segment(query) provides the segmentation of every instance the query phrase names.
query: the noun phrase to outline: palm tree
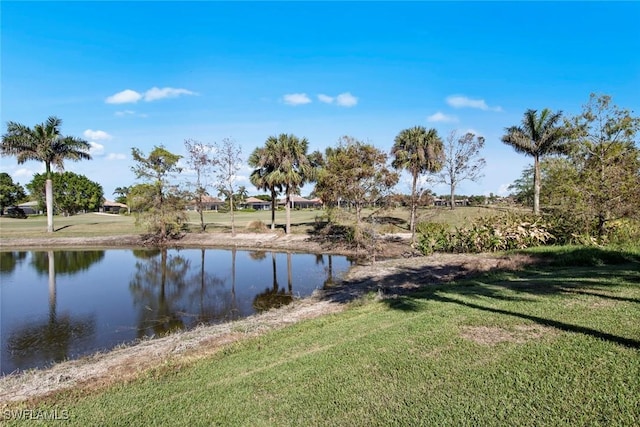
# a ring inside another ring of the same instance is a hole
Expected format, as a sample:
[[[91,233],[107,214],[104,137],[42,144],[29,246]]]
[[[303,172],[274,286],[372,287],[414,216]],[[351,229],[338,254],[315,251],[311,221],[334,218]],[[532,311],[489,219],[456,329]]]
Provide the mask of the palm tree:
[[[255,168],[250,176],[250,180],[253,185],[260,190],[269,191],[271,195],[271,230],[275,229],[275,213],[277,202],[277,194],[282,191],[282,187],[274,182],[272,175],[279,165],[277,139],[272,137],[266,140],[265,147],[259,147],[254,150],[249,157],[248,162],[249,166]]]
[[[115,202],[125,204],[127,205],[128,213],[129,215],[131,212],[130,207],[127,200],[132,187],[130,186],[121,186],[123,187],[118,187],[114,190],[113,194],[118,196],[115,200]]]
[[[290,134],[280,134],[277,138],[271,137],[276,139],[277,151],[277,157],[280,162],[277,168],[270,176],[270,181],[272,185],[279,185],[284,189],[285,197],[286,223],[286,234],[290,234],[290,228],[291,220],[290,216],[291,206],[291,195],[296,194],[301,186],[305,183],[314,179],[314,171],[307,155],[308,146],[309,144],[306,138],[300,139],[294,135]]]
[[[537,110],[530,109],[525,112],[521,126],[514,126],[505,128],[505,135],[502,136],[502,142],[513,147],[517,152],[534,157],[534,202],[533,211],[535,215],[539,215],[539,203],[541,182],[540,175],[540,158],[545,155],[566,153],[567,149],[565,142],[567,137],[567,133],[563,127],[557,125],[562,116],[562,112],[553,113],[550,109],[544,108],[538,116]]]
[[[286,233],[290,234],[290,221],[291,195],[296,193],[303,184],[314,179],[312,165],[307,155],[309,141],[305,138],[300,139],[294,135],[286,134],[281,134],[277,136],[268,137],[264,147],[256,148],[249,158],[249,165],[256,168],[251,175],[251,182],[258,188],[271,191],[272,201],[272,230],[274,226],[275,218],[276,191],[284,191],[285,195],[286,221]]]
[[[53,232],[53,187],[51,177],[51,165],[55,166],[59,171],[64,169],[64,160],[71,160],[76,161],[84,159],[91,160],[89,150],[90,146],[88,142],[79,138],[61,135],[60,128],[62,121],[58,117],[50,116],[45,123],[35,125],[33,128],[11,121],[7,125],[7,133],[3,136],[0,145],[0,153],[4,155],[15,156],[19,164],[32,160],[44,162],[46,170],[46,194],[47,232]]]
[[[391,165],[397,170],[404,169],[411,173],[412,179],[410,230],[412,233],[412,242],[415,237],[416,210],[418,202],[417,191],[417,182],[420,175],[426,173],[436,173],[442,169],[444,158],[443,140],[438,135],[436,129],[432,128],[428,130],[422,126],[415,126],[415,127],[402,130],[396,137],[391,153],[395,157]]]

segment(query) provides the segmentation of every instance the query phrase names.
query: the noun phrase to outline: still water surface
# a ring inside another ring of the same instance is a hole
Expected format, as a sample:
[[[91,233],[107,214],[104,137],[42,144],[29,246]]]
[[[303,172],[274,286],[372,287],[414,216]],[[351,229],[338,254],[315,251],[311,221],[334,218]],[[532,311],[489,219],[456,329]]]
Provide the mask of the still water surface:
[[[203,323],[219,323],[234,320],[289,303],[294,299],[310,295],[313,291],[331,283],[349,268],[351,261],[342,256],[211,249],[129,250],[113,249],[96,251],[0,252],[0,316],[1,356],[0,375],[31,368],[48,366],[54,362],[111,349],[120,344],[151,336],[161,336],[176,330],[187,329]]]

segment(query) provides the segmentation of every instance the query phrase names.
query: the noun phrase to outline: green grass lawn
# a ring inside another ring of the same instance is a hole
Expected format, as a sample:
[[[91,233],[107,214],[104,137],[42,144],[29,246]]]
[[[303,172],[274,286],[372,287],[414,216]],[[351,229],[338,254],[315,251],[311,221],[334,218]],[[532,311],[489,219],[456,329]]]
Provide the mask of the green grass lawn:
[[[133,382],[90,393],[66,391],[31,409],[68,411],[70,425],[275,425],[331,425],[342,426],[435,425],[631,426],[640,424],[640,254],[593,249],[565,248],[532,251],[546,262],[519,271],[496,271],[454,283],[430,286],[422,291],[397,298],[377,300],[373,295],[351,304],[345,312],[308,321],[229,346],[209,358],[188,364],[168,363]]]

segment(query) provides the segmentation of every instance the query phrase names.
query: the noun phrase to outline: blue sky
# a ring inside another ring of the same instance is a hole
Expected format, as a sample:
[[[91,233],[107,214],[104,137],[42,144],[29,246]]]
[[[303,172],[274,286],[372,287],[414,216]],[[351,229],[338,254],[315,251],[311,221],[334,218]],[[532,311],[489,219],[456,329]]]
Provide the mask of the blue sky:
[[[500,142],[505,127],[519,124],[525,110],[549,108],[571,115],[579,113],[591,92],[611,95],[618,106],[640,112],[640,68],[639,3],[412,2],[408,3],[358,2],[255,2],[1,2],[1,120],[4,134],[8,120],[32,126],[53,115],[63,119],[62,134],[82,137],[92,143],[94,160],[66,164],[66,168],[101,183],[108,199],[116,187],[133,184],[131,147],[139,147],[144,153],[161,144],[174,153],[185,154],[183,140],[190,138],[209,143],[231,137],[241,145],[244,159],[269,136],[287,132],[309,139],[311,151],[335,145],[341,135],[351,135],[388,152],[400,130],[417,125],[436,128],[444,138],[454,129],[462,133],[471,130],[487,138],[483,154],[487,161],[484,178],[478,183],[463,182],[458,194],[506,194],[506,189],[532,161]],[[13,158],[1,158],[0,169],[24,185],[44,167],[37,163],[17,164]],[[245,180],[250,171],[245,166],[238,177],[253,195],[259,193]],[[409,192],[407,177],[398,185],[398,191]],[[433,187],[438,194],[448,193],[445,186]]]

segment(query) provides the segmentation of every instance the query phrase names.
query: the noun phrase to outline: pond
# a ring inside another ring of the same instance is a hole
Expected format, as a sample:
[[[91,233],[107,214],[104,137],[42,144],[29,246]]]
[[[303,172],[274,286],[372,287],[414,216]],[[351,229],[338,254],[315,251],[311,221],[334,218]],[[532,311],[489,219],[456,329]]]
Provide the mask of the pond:
[[[0,252],[0,297],[1,375],[32,368],[46,367],[56,362],[106,350],[147,337],[159,337],[174,331],[192,328],[198,325],[231,321],[287,304],[298,298],[309,296],[314,290],[329,285],[350,267],[352,261],[343,256],[214,249],[133,249],[111,249],[107,250],[65,251]]]

